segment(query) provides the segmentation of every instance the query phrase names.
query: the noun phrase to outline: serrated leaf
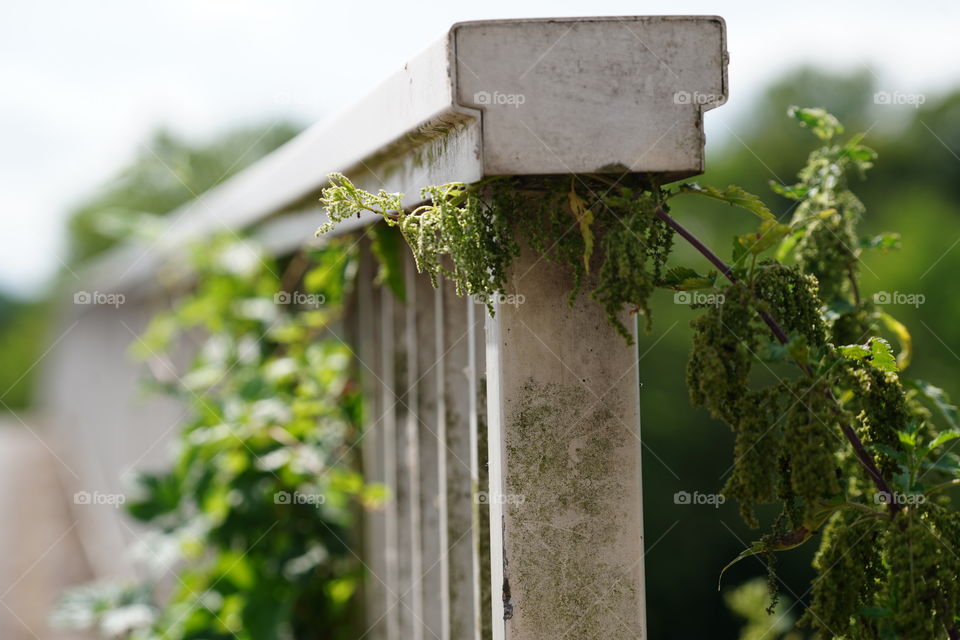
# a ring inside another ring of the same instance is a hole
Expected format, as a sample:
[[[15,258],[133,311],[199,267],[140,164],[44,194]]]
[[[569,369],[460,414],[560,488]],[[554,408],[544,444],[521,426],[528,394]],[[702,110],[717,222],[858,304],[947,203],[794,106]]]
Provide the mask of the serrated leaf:
[[[580,197],[576,192],[575,188],[572,185],[568,195],[570,209],[578,223],[580,232],[583,239],[584,245],[583,261],[585,269],[589,272],[589,266],[594,244],[594,235],[592,230],[592,226],[594,219],[594,214],[585,200]]]
[[[954,430],[941,433],[932,441],[928,444],[925,453],[923,457],[925,457],[937,448],[948,442],[960,437],[960,431]]]
[[[916,433],[909,433],[902,431],[897,432],[899,442],[909,449],[912,449],[916,444]]]
[[[894,359],[892,348],[888,342],[882,338],[872,337],[866,345],[847,345],[839,347],[839,351],[843,356],[853,360],[866,360],[873,366],[882,371],[896,372],[898,370],[895,358]]]
[[[788,110],[788,115],[797,120],[801,127],[809,128],[819,139],[826,141],[831,139],[834,135],[843,133],[843,127],[837,118],[822,108],[802,108],[794,106]]]
[[[717,272],[711,272],[706,275],[699,274],[694,270],[690,268],[681,266],[676,266],[667,271],[663,278],[658,284],[663,287],[676,290],[683,291],[713,287],[717,277]]]
[[[898,371],[896,359],[893,354],[893,350],[890,344],[882,338],[875,337],[870,339],[871,358],[870,363],[881,371],[894,372]]]
[[[775,217],[758,196],[754,195],[735,185],[729,185],[724,191],[711,186],[703,186],[696,183],[684,183],[679,186],[679,193],[692,193],[725,202],[731,205],[743,208],[750,211],[764,220],[771,220]]]

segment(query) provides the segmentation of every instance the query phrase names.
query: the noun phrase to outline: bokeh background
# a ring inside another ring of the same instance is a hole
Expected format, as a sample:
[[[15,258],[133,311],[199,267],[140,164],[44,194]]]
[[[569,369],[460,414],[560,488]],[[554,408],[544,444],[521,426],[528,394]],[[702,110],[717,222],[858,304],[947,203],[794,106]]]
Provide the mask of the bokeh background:
[[[960,288],[960,44],[955,36],[960,10],[951,2],[812,2],[774,6],[748,2],[593,2],[373,3],[173,1],[163,3],[2,1],[0,10],[0,459],[29,460],[29,452],[46,446],[30,426],[45,397],[41,383],[45,355],[60,337],[53,314],[87,262],[130,234],[162,224],[161,216],[245,167],[308,126],[345,107],[458,20],[559,15],[718,14],[727,19],[730,101],[706,116],[708,171],[699,181],[717,185],[736,183],[762,196],[775,211],[786,214],[791,203],[772,194],[768,182],[790,183],[816,141],[785,118],[789,105],[826,107],[879,154],[876,166],[856,189],[867,207],[866,234],[895,230],[903,236],[900,251],[867,256],[860,271],[865,295],[883,291],[923,295],[922,306],[894,305],[889,311],[912,329],[914,344],[913,376],[934,381],[960,398]],[[691,312],[665,292],[655,295],[655,329],[640,342],[649,627],[651,638],[736,638],[744,623],[715,588],[718,570],[753,538],[732,506],[677,505],[676,491],[715,493],[724,485],[733,440],[727,428],[687,404],[684,376]],[[730,208],[678,200],[673,213],[709,244],[725,250],[734,234],[747,232],[754,221]],[[812,545],[781,557],[784,603],[799,615],[811,577]],[[749,561],[730,570],[724,584],[733,586],[765,573],[759,562]],[[0,562],[0,593],[24,580],[20,573],[3,574]],[[677,260],[699,265],[699,258],[680,247]],[[14,463],[0,474],[20,473]]]

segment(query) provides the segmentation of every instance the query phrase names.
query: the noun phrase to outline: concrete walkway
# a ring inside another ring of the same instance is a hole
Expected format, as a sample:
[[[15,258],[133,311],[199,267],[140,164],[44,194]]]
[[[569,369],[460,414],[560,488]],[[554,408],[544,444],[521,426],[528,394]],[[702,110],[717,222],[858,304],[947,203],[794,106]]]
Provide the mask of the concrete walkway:
[[[39,439],[17,421],[0,418],[0,551],[0,639],[5,640],[78,640],[89,636],[51,631],[46,619],[60,593],[66,586],[81,583],[89,579],[89,572],[80,545],[75,522],[70,515],[68,502],[61,485],[59,463]]]

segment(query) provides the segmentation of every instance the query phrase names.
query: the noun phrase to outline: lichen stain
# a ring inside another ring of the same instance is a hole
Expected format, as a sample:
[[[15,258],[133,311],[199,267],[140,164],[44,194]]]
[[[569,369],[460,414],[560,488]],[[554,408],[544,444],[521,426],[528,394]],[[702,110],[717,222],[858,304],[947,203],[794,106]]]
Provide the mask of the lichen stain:
[[[625,525],[616,517],[624,511],[628,494],[619,470],[630,469],[637,445],[618,418],[620,408],[607,400],[597,401],[582,385],[538,384],[531,379],[520,388],[508,410],[506,441],[507,466],[505,511],[508,528],[506,553],[509,558],[509,578],[513,588],[513,633],[522,638],[558,638],[568,635],[582,639],[636,639],[640,623],[638,552],[616,558]]]

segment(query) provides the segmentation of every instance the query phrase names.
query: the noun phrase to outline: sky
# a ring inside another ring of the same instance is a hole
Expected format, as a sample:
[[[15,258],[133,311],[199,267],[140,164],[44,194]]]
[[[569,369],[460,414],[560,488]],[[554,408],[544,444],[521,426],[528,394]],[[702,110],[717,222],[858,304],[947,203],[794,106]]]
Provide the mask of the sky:
[[[164,125],[200,141],[237,126],[290,119],[308,126],[350,105],[459,20],[590,15],[718,14],[727,19],[730,100],[705,116],[708,146],[734,136],[752,100],[780,74],[804,63],[839,70],[870,69],[880,89],[934,95],[960,85],[960,3],[932,0],[910,2],[807,1],[803,3],[743,2],[658,2],[523,0],[476,2],[425,0],[417,2],[308,2],[300,0],[167,0],[160,2],[125,0],[0,0],[0,290],[24,297],[39,297],[61,269],[66,255],[64,224],[67,212],[136,155],[153,130]]]

